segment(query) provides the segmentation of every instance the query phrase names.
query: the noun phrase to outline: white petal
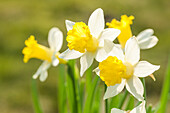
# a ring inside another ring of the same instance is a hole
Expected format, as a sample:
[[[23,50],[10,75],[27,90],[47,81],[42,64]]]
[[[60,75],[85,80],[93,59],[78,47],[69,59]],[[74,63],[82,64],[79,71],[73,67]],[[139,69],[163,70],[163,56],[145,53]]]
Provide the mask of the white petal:
[[[121,48],[121,44],[115,44],[115,46]]]
[[[100,71],[99,67],[96,68],[92,71],[96,73],[96,75],[100,76]]]
[[[104,42],[104,47],[102,47],[97,50],[95,59],[99,62],[101,62],[106,59],[113,48],[114,46],[113,42],[109,40],[105,39]]]
[[[99,41],[101,43],[99,45],[105,44],[104,43],[104,39],[111,40],[109,41],[114,41],[119,34],[120,34],[120,30],[112,28],[107,28],[102,31]]]
[[[112,41],[105,39],[104,42],[104,47],[103,47],[105,50],[107,54],[112,51],[113,47],[114,47],[114,43]]]
[[[101,33],[104,29],[105,24],[104,20],[104,16],[103,11],[101,8],[99,8],[95,10],[91,15],[89,19],[88,24],[90,31],[91,35],[96,38],[98,38]]]
[[[43,71],[40,76],[40,81],[43,82],[47,79],[48,75],[47,71]]]
[[[59,63],[59,59],[57,58],[56,57],[57,52],[54,52],[52,58],[52,64],[53,66],[57,66]]]
[[[153,65],[150,63],[146,61],[141,61],[135,66],[134,71],[134,75],[140,77],[145,77],[153,73],[161,67],[159,66]]]
[[[116,108],[112,108],[111,111],[111,113],[127,113],[124,111]]]
[[[116,96],[118,94],[122,91],[125,85],[125,80],[122,80],[121,84],[115,84],[117,85],[107,87],[107,89],[104,95],[104,99],[105,99]]]
[[[52,61],[52,65],[55,66],[56,66],[60,63],[59,62],[58,58],[54,58]]]
[[[140,57],[140,49],[137,41],[135,37],[131,37],[131,38],[127,40],[125,47],[125,53],[126,61],[132,64],[133,65],[134,65],[139,61]]]
[[[121,45],[119,48],[116,44],[116,46],[114,46],[109,54],[109,56],[114,56],[112,57],[116,56],[120,61],[121,59],[123,63],[124,61],[124,56],[125,58],[122,48],[121,50]]]
[[[137,37],[136,37],[139,42],[146,38],[151,37],[149,36],[153,35],[154,31],[151,29],[147,29],[143,31],[138,34]]]
[[[142,102],[142,103],[133,109],[130,113],[146,113],[145,105],[145,101]]]
[[[47,61],[44,61],[45,63],[42,68],[42,71],[46,71],[51,65],[51,63]]]
[[[80,57],[85,53],[81,53],[78,51],[67,49],[67,50],[60,54],[59,57],[60,58],[69,60],[70,59],[75,59]]]
[[[87,52],[80,58],[80,63],[81,67],[80,70],[80,76],[83,76],[84,72],[90,67],[93,62],[94,58],[95,57],[93,53]]]
[[[99,48],[96,53],[95,59],[99,62],[101,62],[105,59],[106,59],[108,54],[106,52],[104,48]]]
[[[139,41],[138,42],[141,49],[148,49],[153,47],[157,44],[158,40],[159,39],[155,36],[149,36],[151,37],[147,37],[146,39]]]
[[[33,76],[33,79],[37,79],[37,78],[40,74],[42,71],[46,70],[50,67],[50,63],[48,61],[44,61],[40,66],[36,72]]]
[[[48,37],[48,42],[51,49],[55,51],[59,51],[61,49],[63,42],[63,33],[57,28],[56,27],[52,28],[49,32]]]
[[[144,88],[142,83],[138,77],[134,76],[128,80],[127,81],[126,85],[126,89],[136,98],[140,101],[145,99],[143,97],[144,92]]]
[[[76,23],[69,20],[66,20],[65,22],[67,31],[72,30],[73,29],[73,25]]]

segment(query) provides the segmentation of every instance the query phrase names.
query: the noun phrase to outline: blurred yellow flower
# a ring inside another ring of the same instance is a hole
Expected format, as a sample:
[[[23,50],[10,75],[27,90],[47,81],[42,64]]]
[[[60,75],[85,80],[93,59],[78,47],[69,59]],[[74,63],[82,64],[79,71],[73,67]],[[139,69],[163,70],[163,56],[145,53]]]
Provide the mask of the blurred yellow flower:
[[[26,64],[30,58],[36,58],[42,60],[46,60],[50,62],[52,61],[52,59],[53,51],[46,47],[37,43],[37,39],[36,41],[35,38],[32,34],[25,42],[26,47],[23,49],[22,53],[24,54],[24,58],[23,60]]]
[[[56,66],[60,63],[66,63],[66,60],[62,59],[58,57],[61,54],[58,51],[61,49],[63,41],[63,35],[61,31],[57,28],[53,28],[49,31],[48,40],[48,41],[50,48],[44,46],[37,43],[37,40],[35,40],[35,37],[31,35],[25,42],[26,47],[22,50],[23,55],[24,53],[24,58],[23,60],[26,64],[31,58],[35,58],[39,59],[44,61],[43,62],[40,66],[37,71],[33,76],[34,80],[35,79],[40,75],[40,81],[45,81],[48,75],[47,71],[48,69],[51,65]]]
[[[111,23],[107,22],[106,25],[110,28],[115,28],[120,30],[121,32],[119,36],[118,37],[119,43],[121,44],[122,48],[124,48],[127,40],[131,37],[132,37],[132,33],[130,25],[134,23],[132,21],[134,18],[134,16],[129,16],[129,17],[126,15],[122,15],[121,17],[121,21],[118,21],[115,19],[112,20]]]

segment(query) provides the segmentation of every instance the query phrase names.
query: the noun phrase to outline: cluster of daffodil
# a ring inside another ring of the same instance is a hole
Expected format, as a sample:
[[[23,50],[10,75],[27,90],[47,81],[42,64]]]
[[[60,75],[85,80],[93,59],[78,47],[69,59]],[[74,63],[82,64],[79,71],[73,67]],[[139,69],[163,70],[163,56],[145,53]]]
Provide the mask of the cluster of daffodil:
[[[120,22],[114,19],[109,23],[107,21],[106,25],[109,28],[105,28],[105,24],[103,9],[99,8],[94,11],[91,15],[88,21],[87,25],[83,22],[74,22],[66,20],[67,35],[66,40],[68,43],[68,49],[62,53],[59,53],[60,48],[61,49],[63,41],[63,35],[61,31],[57,28],[52,28],[49,32],[48,41],[50,48],[44,46],[37,43],[34,36],[30,36],[25,42],[26,47],[22,51],[24,55],[24,62],[26,63],[31,58],[37,58],[43,61],[42,65],[38,68],[37,72],[32,76],[35,80],[40,74],[40,81],[45,81],[48,75],[47,70],[51,65],[56,66],[60,63],[66,64],[68,60],[80,58],[80,76],[82,76],[85,72],[92,64],[95,59],[99,64],[97,68],[93,70],[107,86],[107,89],[104,95],[104,99],[108,99],[117,95],[126,87],[127,91],[135,97],[138,101],[142,101],[140,105],[130,111],[124,111],[114,108],[111,111],[111,113],[145,113],[146,111],[145,107],[144,88],[143,84],[139,78],[143,78],[149,76],[155,80],[153,73],[160,68],[160,66],[152,64],[146,61],[140,61],[140,49],[147,49],[151,48],[157,44],[158,40],[156,36],[153,36],[153,29],[147,29],[143,31],[136,36],[133,35],[131,29],[131,25],[134,18],[133,16],[122,15]],[[117,38],[120,44],[112,43]]]

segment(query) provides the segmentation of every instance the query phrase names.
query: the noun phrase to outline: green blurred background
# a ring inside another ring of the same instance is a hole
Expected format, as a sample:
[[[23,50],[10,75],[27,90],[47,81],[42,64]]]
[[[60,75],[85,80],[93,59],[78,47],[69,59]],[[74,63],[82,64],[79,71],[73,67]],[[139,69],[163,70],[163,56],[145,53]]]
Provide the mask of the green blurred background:
[[[87,21],[91,13],[97,8],[101,7],[104,11],[106,22],[110,22],[112,18],[120,19],[121,14],[134,15],[135,17],[134,23],[132,26],[133,35],[137,35],[141,31],[147,28],[151,28],[155,30],[155,35],[159,38],[159,42],[154,48],[147,50],[142,50],[141,55],[141,60],[146,60],[154,64],[160,64],[161,68],[154,74],[157,80],[155,82],[148,77],[147,79],[147,95],[149,103],[156,105],[159,99],[160,94],[163,81],[167,64],[170,44],[170,0],[101,0],[35,0],[0,0],[0,113],[33,113],[33,107],[31,97],[31,93],[30,89],[31,83],[31,78],[34,73],[42,62],[40,60],[32,59],[26,64],[23,63],[23,56],[21,51],[24,47],[24,42],[30,35],[34,35],[40,44],[48,46],[47,38],[49,29],[54,26],[60,28],[66,37],[65,19],[68,19],[74,21],[83,21],[87,23]],[[40,100],[44,113],[57,113],[57,97],[56,99],[57,91],[57,74],[59,68],[53,67],[49,69],[49,76],[47,80],[43,83],[38,81],[38,85],[40,96]],[[64,45],[60,52],[64,51],[67,47],[66,46],[66,41],[64,41]]]

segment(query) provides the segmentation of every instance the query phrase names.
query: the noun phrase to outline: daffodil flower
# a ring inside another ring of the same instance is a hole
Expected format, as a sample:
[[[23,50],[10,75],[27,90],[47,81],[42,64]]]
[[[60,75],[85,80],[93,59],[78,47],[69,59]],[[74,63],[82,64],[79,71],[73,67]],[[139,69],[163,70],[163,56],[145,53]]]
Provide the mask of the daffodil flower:
[[[108,21],[106,24],[109,28],[115,28],[121,30],[121,32],[119,36],[118,37],[119,43],[120,43],[122,48],[124,48],[127,40],[131,37],[132,37],[132,33],[130,25],[134,23],[132,21],[134,18],[134,16],[129,16],[129,17],[126,15],[122,15],[121,17],[121,21],[116,21],[118,20],[114,19],[109,23]],[[138,34],[136,38],[138,42],[141,49],[147,49],[151,48],[157,44],[158,40],[159,39],[155,36],[152,36],[154,32],[152,29],[147,29]]]
[[[104,20],[104,16],[103,11],[101,8],[97,9],[91,14],[91,15],[88,21],[88,27],[85,23],[81,22],[74,22],[67,20],[66,21],[66,25],[67,31],[68,31],[66,40],[67,40],[69,48],[58,56],[61,58],[66,59],[75,59],[81,57],[80,60],[81,67],[80,71],[80,75],[83,76],[84,72],[90,67],[93,62],[94,58],[98,61],[101,61],[107,57],[108,51],[106,51],[108,46],[105,43],[104,45],[104,40],[108,40],[112,41],[120,34],[120,30],[112,28],[110,28],[104,29],[105,24]]]
[[[113,48],[106,59],[99,63],[99,67],[98,67],[93,71],[97,72],[95,73],[100,76],[101,80],[103,80],[108,87],[104,96],[104,99],[115,96],[121,92],[123,89],[125,85],[126,87],[126,89],[135,97],[140,101],[144,99],[143,97],[144,89],[143,85],[139,78],[137,77],[147,77],[147,76],[152,74],[152,73],[160,68],[160,66],[153,65],[146,61],[139,61],[140,57],[140,49],[137,41],[135,37],[131,37],[126,43],[124,52],[123,51],[120,47],[114,46],[113,47]],[[114,43],[109,43],[112,44]]]
[[[61,53],[57,52],[61,49],[63,41],[63,35],[61,31],[57,28],[52,28],[49,32],[48,37],[48,41],[50,48],[44,46],[37,43],[34,36],[31,35],[25,42],[26,47],[24,48],[22,52],[24,55],[24,60],[23,58],[24,63],[26,63],[32,58],[36,58],[42,60],[43,60],[43,62],[40,66],[37,71],[33,76],[34,80],[35,79],[40,75],[40,81],[45,81],[48,75],[47,71],[48,69],[51,65],[56,66],[60,63],[66,63],[66,61],[62,59],[61,59],[57,56]]]
[[[111,113],[146,113],[145,105],[145,101],[142,101],[142,103],[130,111],[131,110],[127,111],[124,111],[116,108],[112,108],[111,111]]]

